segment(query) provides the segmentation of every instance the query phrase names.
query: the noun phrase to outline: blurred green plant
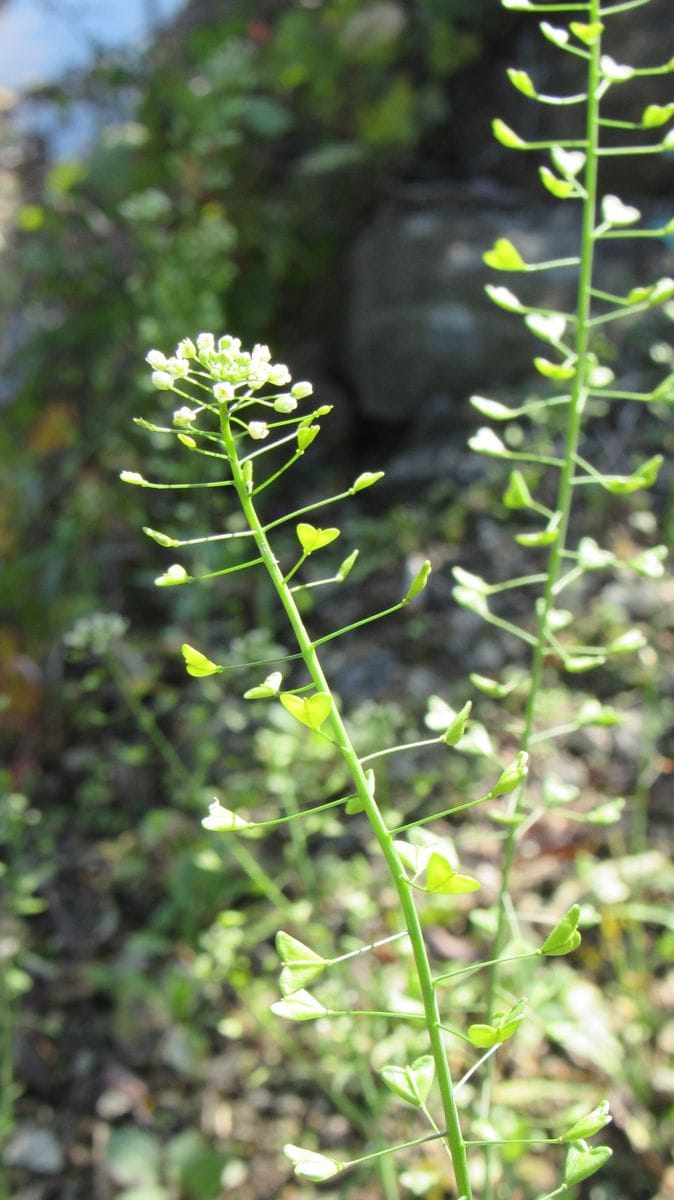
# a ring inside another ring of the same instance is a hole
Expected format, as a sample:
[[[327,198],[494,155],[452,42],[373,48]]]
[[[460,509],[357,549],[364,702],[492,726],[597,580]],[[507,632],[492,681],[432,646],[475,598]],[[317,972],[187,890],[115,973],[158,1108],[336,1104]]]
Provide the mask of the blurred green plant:
[[[243,542],[242,560],[205,570],[174,561],[154,582],[171,590],[263,566],[289,623],[297,652],[248,661],[243,667],[274,669],[243,694],[245,700],[280,704],[311,741],[335,751],[348,777],[336,798],[263,813],[214,797],[203,825],[241,839],[342,810],[344,823],[364,813],[397,897],[396,931],[342,953],[281,929],[276,935],[281,997],[271,1010],[288,1021],[322,1023],[338,1030],[341,1022],[364,1017],[425,1029],[425,1054],[380,1062],[377,1074],[395,1096],[422,1114],[433,1133],[339,1159],[291,1142],[284,1149],[298,1177],[316,1182],[438,1139],[447,1151],[458,1196],[470,1200],[474,1184],[468,1158],[482,1160],[484,1195],[492,1200],[502,1183],[511,1191],[520,1147],[566,1147],[561,1179],[540,1200],[570,1193],[609,1161],[611,1146],[589,1146],[587,1140],[611,1121],[606,1100],[568,1118],[562,1134],[548,1135],[560,1118],[544,1107],[533,1129],[518,1128],[513,1106],[495,1100],[495,1050],[537,1020],[571,1054],[578,1050],[579,1026],[552,1014],[535,983],[538,1004],[530,1007],[515,989],[510,963],[567,956],[581,945],[580,929],[597,919],[576,901],[554,917],[542,941],[523,935],[519,919],[509,894],[517,843],[550,808],[566,807],[578,800],[578,789],[550,773],[528,789],[529,755],[538,745],[586,728],[611,728],[621,717],[593,696],[575,709],[568,724],[557,728],[542,720],[550,662],[575,677],[645,647],[643,631],[625,624],[594,645],[577,639],[573,610],[559,608],[559,595],[577,593],[599,572],[630,571],[650,579],[662,576],[666,547],[646,547],[624,560],[587,535],[571,540],[572,499],[582,485],[623,496],[654,486],[663,459],[656,455],[621,474],[604,474],[579,449],[591,398],[658,405],[674,398],[671,374],[647,392],[625,391],[597,352],[595,334],[613,321],[670,302],[674,281],[666,278],[634,288],[625,296],[610,295],[595,285],[594,252],[599,241],[629,236],[640,212],[598,187],[601,157],[636,153],[632,145],[604,146],[600,102],[611,87],[632,77],[674,71],[674,61],[650,70],[619,66],[601,50],[604,24],[614,11],[589,0],[587,20],[559,29],[542,21],[542,36],[580,60],[584,89],[573,98],[540,95],[526,71],[509,70],[511,84],[530,99],[558,106],[580,104],[586,114],[582,138],[527,143],[499,119],[493,123],[496,138],[510,149],[548,151],[552,165],[540,167],[541,183],[556,199],[579,202],[582,223],[577,257],[527,264],[511,241],[501,237],[483,257],[500,273],[577,268],[577,306],[572,314],[521,302],[509,288],[489,286],[489,296],[499,307],[519,315],[547,352],[533,361],[540,374],[563,392],[513,408],[479,395],[472,402],[482,417],[507,424],[504,438],[485,425],[470,439],[473,450],[513,464],[504,505],[530,514],[535,526],[515,536],[520,546],[543,560],[525,575],[492,584],[462,567],[454,568],[457,604],[523,644],[531,658],[519,681],[471,676],[473,687],[492,701],[503,700],[518,686],[527,696],[510,723],[518,750],[505,766],[487,728],[471,719],[471,700],[455,710],[434,697],[426,720],[438,736],[362,752],[355,727],[346,724],[323,667],[323,645],[414,602],[427,586],[432,564],[421,561],[402,599],[320,637],[309,634],[297,598],[310,589],[344,583],[357,558],[354,551],[326,575],[305,575],[306,563],[341,537],[339,527],[312,525],[308,516],[376,484],[382,472],[364,472],[342,493],[309,503],[272,520],[263,516],[261,496],[304,456],[318,435],[328,405],[295,415],[313,387],[292,381],[286,365],[274,363],[263,344],[244,352],[238,339],[203,333],[180,341],[173,356],[154,349],[147,355],[155,388],[179,398],[168,425],[138,418],[142,427],[220,464],[220,477],[192,483],[168,483],[129,469],[121,478],[135,487],[169,492],[182,487],[226,489],[244,514],[243,529],[188,538],[146,526],[145,533],[163,548],[190,554],[204,544]],[[497,831],[504,830],[496,907],[473,911],[491,937],[491,953],[469,965],[435,973],[424,934],[439,898],[469,895],[481,887],[478,879],[462,871],[451,841],[423,828],[485,803]],[[379,795],[375,761],[437,743],[487,759],[489,780],[478,796],[429,814],[393,816]],[[408,990],[416,999],[376,1009],[334,970],[401,938],[408,950]],[[444,1017],[446,988],[456,989],[482,969],[487,970],[486,1002],[465,1032]],[[478,1071],[482,1078],[480,1103],[467,1140],[455,1096]],[[207,680],[232,669],[185,642],[182,650],[188,674]],[[610,799],[593,809],[570,808],[572,820],[601,827],[619,821],[623,801]],[[531,588],[535,599],[529,624],[500,614],[501,594]],[[559,479],[554,507],[537,499],[524,470],[531,466]],[[446,1035],[481,1052],[455,1083]],[[569,998],[582,993],[586,1015],[599,1007],[591,984],[569,985],[565,968],[558,975]],[[674,111],[650,106],[628,129],[660,129]],[[551,438],[540,418],[562,406],[567,416],[563,436]],[[298,545],[276,552],[276,530],[293,522]],[[306,677],[289,687],[283,680],[284,663],[301,659]],[[533,413],[532,438],[508,436],[509,424]],[[663,153],[671,146],[671,134],[657,134],[645,152]],[[506,8],[540,10],[528,0],[506,0]],[[636,236],[665,236],[672,224],[658,230],[636,230]],[[599,1015],[593,1037],[597,1042],[604,1027]],[[316,880],[299,868],[305,888]],[[435,1092],[438,1115],[426,1103]],[[544,5],[546,14],[566,6]]]

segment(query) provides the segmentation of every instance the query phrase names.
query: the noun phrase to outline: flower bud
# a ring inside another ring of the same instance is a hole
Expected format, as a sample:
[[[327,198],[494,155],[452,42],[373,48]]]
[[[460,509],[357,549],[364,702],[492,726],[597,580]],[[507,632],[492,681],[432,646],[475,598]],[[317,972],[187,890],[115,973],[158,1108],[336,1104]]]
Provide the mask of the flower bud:
[[[272,384],[278,386],[283,386],[291,381],[291,376],[286,364],[274,364],[269,371],[268,376],[268,381]]]
[[[174,424],[181,426],[189,425],[195,421],[197,415],[196,411],[184,406],[174,412],[173,417]]]
[[[248,434],[255,440],[263,440],[269,435],[269,427],[265,421],[255,420],[248,423]]]
[[[299,381],[292,386],[291,394],[296,400],[300,400],[309,396],[313,393],[313,386],[310,382],[304,381]]]
[[[286,414],[293,412],[297,407],[297,399],[290,393],[283,393],[276,398],[273,406],[275,411],[279,413]]]
[[[233,385],[230,382],[224,381],[216,384],[213,388],[213,393],[216,400],[221,403],[226,403],[232,401],[235,397],[235,393]]]
[[[152,374],[152,384],[159,390],[171,390],[174,385],[174,376],[165,370],[155,370]]]

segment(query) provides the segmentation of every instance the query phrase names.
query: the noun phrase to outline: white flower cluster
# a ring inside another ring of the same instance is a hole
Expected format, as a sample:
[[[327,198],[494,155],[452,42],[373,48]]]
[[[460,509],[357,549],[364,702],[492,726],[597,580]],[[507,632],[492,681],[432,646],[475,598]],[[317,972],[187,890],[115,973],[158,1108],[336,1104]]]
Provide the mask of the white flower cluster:
[[[218,403],[227,403],[235,398],[237,388],[244,387],[254,392],[266,386],[282,387],[291,383],[291,376],[285,363],[272,363],[269,347],[263,344],[256,344],[250,352],[241,349],[241,340],[225,334],[216,341],[212,333],[200,333],[194,342],[190,339],[183,339],[178,345],[174,356],[168,357],[158,350],[151,350],[145,358],[153,370],[152,383],[160,390],[171,390],[179,380],[188,378],[194,362],[203,367],[214,381],[213,392]],[[296,405],[297,401],[311,394],[313,390],[311,383],[299,382],[280,398],[279,412],[290,412]]]

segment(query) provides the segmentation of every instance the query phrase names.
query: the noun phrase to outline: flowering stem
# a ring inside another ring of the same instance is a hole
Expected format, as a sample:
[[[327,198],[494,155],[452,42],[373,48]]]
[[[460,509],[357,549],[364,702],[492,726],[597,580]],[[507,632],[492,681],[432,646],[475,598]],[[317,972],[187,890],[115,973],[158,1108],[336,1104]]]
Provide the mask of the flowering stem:
[[[388,868],[398,896],[415,963],[428,1034],[443,1111],[446,1143],[452,1160],[459,1195],[472,1200],[465,1145],[461,1129],[447,1057],[433,977],[413,893],[402,862],[371,790],[366,774],[339,712],[333,704],[327,720]],[[221,411],[221,431],[224,445],[229,457],[233,481],[248,527],[252,530],[259,553],[288,619],[307,670],[317,691],[332,694],[314,643],[306,629],[291,589],[287,584],[258,515],[238,458],[236,446],[225,405]]]

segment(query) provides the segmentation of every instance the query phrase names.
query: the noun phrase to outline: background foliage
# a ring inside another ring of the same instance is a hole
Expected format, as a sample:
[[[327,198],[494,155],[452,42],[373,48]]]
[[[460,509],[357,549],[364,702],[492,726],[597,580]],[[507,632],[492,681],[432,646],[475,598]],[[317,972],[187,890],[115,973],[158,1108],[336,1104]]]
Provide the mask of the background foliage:
[[[378,1099],[371,1073],[378,1029],[317,1067],[314,1046],[293,1044],[273,1018],[260,1032],[249,1017],[275,1000],[273,938],[279,914],[317,946],[344,906],[342,859],[349,856],[351,924],[332,930],[347,952],[382,921],[371,900],[369,849],[346,840],[338,826],[280,840],[254,855],[203,835],[198,820],[213,789],[225,785],[232,809],[252,794],[290,810],[307,794],[327,799],[341,788],[339,768],[319,745],[300,749],[290,720],[261,724],[239,688],[185,680],[177,651],[187,629],[197,645],[206,629],[233,664],[273,653],[275,629],[263,594],[236,589],[165,596],[150,589],[158,555],[136,532],[147,516],[134,490],[119,486],[119,469],[137,467],[131,419],[149,395],[143,354],[206,327],[269,342],[302,364],[341,336],[344,254],[366,218],[400,180],[429,181],[463,169],[452,124],[456,91],[473,71],[488,73],[504,38],[494,5],[428,0],[425,4],[331,0],[313,6],[268,1],[251,20],[246,3],[217,6],[217,19],[183,18],[146,54],[101,58],[89,72],[50,91],[55,106],[86,94],[105,116],[93,147],[76,158],[52,162],[5,124],[3,146],[22,161],[3,209],[6,271],[0,300],[7,323],[0,444],[4,481],[0,505],[0,690],[4,695],[1,845],[6,903],[1,921],[5,1000],[5,1083],[0,1138],[10,1142],[11,1194],[18,1198],[37,1174],[39,1197],[89,1197],[94,1179],[127,1200],[294,1195],[278,1163],[260,1162],[255,1142],[295,1141],[301,1125],[343,1137],[343,1115],[362,1124]],[[658,652],[609,682],[626,709],[645,676],[651,689],[646,724],[620,744],[589,732],[589,790],[611,788],[633,798],[635,817],[611,835],[612,862],[597,863],[592,836],[567,837],[551,820],[536,860],[521,870],[523,896],[583,900],[595,913],[596,940],[588,936],[584,965],[593,971],[597,1027],[582,1041],[588,999],[572,976],[538,1004],[546,1022],[523,1050],[525,1065],[548,1053],[560,1105],[573,1106],[594,1070],[614,1081],[618,1167],[593,1197],[661,1197],[672,1115],[671,1028],[672,873],[661,848],[672,767],[671,595],[654,587],[635,594],[608,593],[604,603],[635,607]],[[472,634],[432,591],[428,606],[336,668],[364,747],[419,734],[429,690],[455,701],[463,671],[481,665],[461,657]],[[369,558],[364,577],[380,596],[399,585],[398,555],[429,545],[442,565],[487,529],[498,539],[500,483],[488,479],[457,492],[441,487],[420,500],[389,492],[389,507],[340,520]],[[390,779],[391,806],[406,787],[439,798],[465,781],[474,764],[419,760]],[[450,946],[443,910],[436,927],[437,954],[467,954],[480,932],[454,913]],[[16,1150],[16,1130],[30,1141],[37,1116],[53,1137],[51,1174]],[[315,468],[341,483],[361,451],[356,432]],[[409,1165],[405,1194],[438,1197],[433,1155]],[[513,1077],[510,1099],[522,1130],[536,1123],[536,1097]],[[626,504],[613,537],[630,537],[651,518],[638,504]],[[555,1028],[575,1029],[578,1057],[555,1056]],[[186,524],[208,526],[209,512],[183,500],[177,513]],[[376,970],[364,984],[384,1007],[386,984]],[[524,1174],[545,1187],[545,1165],[533,1157]],[[480,649],[486,674],[500,651],[485,640]],[[319,900],[311,911],[301,885],[317,885]],[[14,1043],[15,1081],[7,1078],[8,1038]],[[367,1200],[358,1179],[341,1185]],[[384,1176],[375,1195],[397,1194]],[[467,843],[483,851],[477,826]],[[407,703],[398,705],[403,668]],[[559,691],[560,721],[570,699]],[[382,465],[372,445],[367,467]],[[605,518],[589,511],[589,531]]]

